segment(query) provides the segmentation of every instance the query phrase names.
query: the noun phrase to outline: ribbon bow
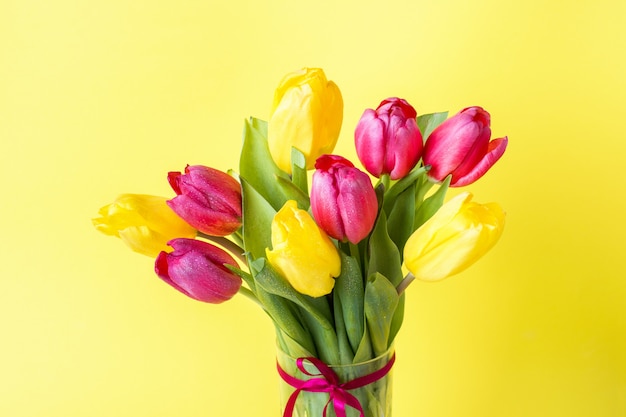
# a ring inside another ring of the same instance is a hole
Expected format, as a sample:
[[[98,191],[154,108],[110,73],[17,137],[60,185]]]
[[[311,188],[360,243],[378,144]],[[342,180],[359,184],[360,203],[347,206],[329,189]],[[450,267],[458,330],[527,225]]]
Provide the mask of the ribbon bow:
[[[356,397],[347,391],[350,390],[360,388],[377,381],[385,376],[391,369],[395,360],[395,352],[388,363],[382,368],[369,374],[354,379],[340,384],[339,379],[335,372],[322,361],[314,357],[298,358],[296,364],[299,370],[304,374],[315,377],[307,380],[300,380],[288,374],[277,364],[278,373],[284,381],[296,389],[289,398],[284,411],[283,417],[292,417],[298,395],[301,391],[314,392],[325,392],[329,394],[329,399],[323,410],[323,417],[326,417],[326,412],[331,401],[337,417],[346,417],[346,407],[349,406],[359,411],[360,417],[364,417],[364,411],[362,406]],[[310,362],[320,373],[312,373],[306,370],[304,366],[305,361]]]

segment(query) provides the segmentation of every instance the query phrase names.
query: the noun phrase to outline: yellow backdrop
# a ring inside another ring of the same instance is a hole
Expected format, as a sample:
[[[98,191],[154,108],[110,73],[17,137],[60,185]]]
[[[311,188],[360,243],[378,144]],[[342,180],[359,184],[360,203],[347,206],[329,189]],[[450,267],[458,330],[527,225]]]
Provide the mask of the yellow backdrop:
[[[415,283],[409,288],[406,320],[397,344],[394,401],[394,416],[618,417],[626,415],[626,284],[624,251],[626,192],[624,128],[626,87],[626,4],[622,1],[407,0],[403,1],[275,1],[133,0],[85,1],[3,0],[0,4],[0,289],[0,417],[134,416],[278,416],[273,329],[268,319],[246,299],[238,298],[219,306],[197,303],[173,291],[154,276],[151,259],[130,252],[119,240],[101,235],[90,224],[98,209],[123,192],[171,195],[165,173],[199,163],[225,170],[237,165],[243,119],[250,115],[266,119],[274,88],[285,73],[304,66],[320,66],[341,87],[345,102],[344,124],[337,152],[353,156],[352,131],[362,111],[389,96],[405,97],[422,113],[482,105],[491,113],[494,136],[509,135],[510,145],[502,160],[470,190],[480,202],[496,200],[508,211],[507,228],[499,244],[475,266],[458,276],[436,284]]]

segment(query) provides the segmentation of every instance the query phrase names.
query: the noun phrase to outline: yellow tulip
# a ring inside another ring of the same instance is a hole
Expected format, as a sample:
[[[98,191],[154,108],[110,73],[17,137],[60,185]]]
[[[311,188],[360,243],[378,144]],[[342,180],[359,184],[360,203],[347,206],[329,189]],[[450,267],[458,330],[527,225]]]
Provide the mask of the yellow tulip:
[[[418,280],[433,281],[444,279],[467,268],[481,257],[497,242],[503,231],[505,219],[505,213],[497,203],[480,204],[471,201],[472,195],[466,192],[455,197],[445,204],[407,240],[404,250],[404,261],[407,268]]]
[[[271,239],[273,250],[266,249],[267,259],[274,268],[290,282],[294,289],[301,293],[314,297],[330,294],[334,286],[334,278],[340,274],[341,268],[341,261],[337,250],[330,238],[318,227],[311,216],[305,211],[297,208],[295,201],[290,200],[276,213],[271,226]]]
[[[112,203],[99,209],[100,217],[92,220],[95,228],[105,234],[118,237],[134,251],[148,256],[155,257],[162,251],[167,251],[171,250],[167,245],[168,241],[175,238],[192,238],[196,236],[196,230],[178,216],[167,206],[165,197],[135,194],[122,194]]]
[[[339,89],[334,82],[328,81],[322,69],[316,68],[305,68],[286,75],[275,92],[272,108],[268,125],[268,143],[271,155],[278,166],[287,173],[291,173],[291,150],[293,146],[305,155],[307,169],[312,169],[317,158],[323,154],[332,153],[337,141],[341,127],[343,114],[343,100]]]

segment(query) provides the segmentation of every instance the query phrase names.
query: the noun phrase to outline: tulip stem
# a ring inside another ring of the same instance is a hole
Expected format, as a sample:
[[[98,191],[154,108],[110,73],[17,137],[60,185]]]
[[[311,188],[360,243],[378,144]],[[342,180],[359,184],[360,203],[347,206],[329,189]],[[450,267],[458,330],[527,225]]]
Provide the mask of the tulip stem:
[[[382,174],[380,178],[380,182],[383,184],[385,192],[390,189],[390,178],[389,174]]]
[[[234,242],[224,237],[206,235],[205,233],[198,232],[198,236],[213,242],[221,246],[230,252],[234,255],[245,265],[247,265],[247,260],[245,256],[245,251],[238,245]]]
[[[249,289],[243,286],[241,286],[238,291],[238,293],[246,297],[254,302],[264,309],[264,306],[259,300],[253,292]]]
[[[416,205],[415,209],[417,210],[424,200],[427,193],[433,187],[434,183],[428,180],[425,176],[421,176],[418,180],[417,184],[416,201]]]
[[[398,295],[401,295],[411,283],[415,280],[415,276],[410,272],[409,272],[398,285],[396,288]]]
[[[349,245],[349,251],[351,256],[358,260],[359,258],[360,260],[360,253],[358,245],[351,243]]]

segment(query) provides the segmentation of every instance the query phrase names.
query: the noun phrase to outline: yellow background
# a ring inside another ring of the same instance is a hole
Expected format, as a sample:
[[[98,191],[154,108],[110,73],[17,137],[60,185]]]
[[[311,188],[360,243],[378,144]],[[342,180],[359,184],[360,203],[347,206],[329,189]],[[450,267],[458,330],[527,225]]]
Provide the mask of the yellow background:
[[[499,0],[379,1],[192,1],[138,0],[80,1],[1,0],[0,5],[0,341],[0,417],[63,416],[278,416],[273,329],[267,318],[243,297],[219,306],[197,303],[180,295],[155,278],[150,258],[132,253],[119,240],[96,233],[90,221],[100,207],[124,192],[172,195],[165,174],[189,164],[203,164],[226,170],[237,165],[243,119],[251,115],[267,119],[273,91],[284,73],[305,66],[320,66],[341,87],[345,102],[344,124],[337,152],[352,157],[352,131],[362,111],[389,96],[404,96],[422,113],[482,105],[491,113],[494,137],[509,135],[509,148],[500,162],[481,180],[468,188],[479,202],[498,200],[508,212],[507,228],[499,244],[474,267],[454,278],[436,284],[416,283],[409,288],[406,320],[397,344],[394,401],[394,416],[618,417],[626,415],[626,360],[625,191],[626,3],[622,1],[503,1]]]

